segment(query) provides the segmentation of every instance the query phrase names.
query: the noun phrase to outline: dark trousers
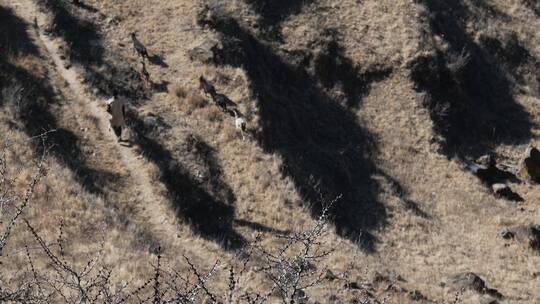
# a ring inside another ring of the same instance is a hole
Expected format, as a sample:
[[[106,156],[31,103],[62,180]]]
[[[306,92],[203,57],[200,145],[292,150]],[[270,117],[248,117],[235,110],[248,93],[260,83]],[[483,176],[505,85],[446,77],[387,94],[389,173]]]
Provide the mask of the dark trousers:
[[[121,140],[122,130],[122,126],[112,126],[112,128],[115,134],[118,138],[120,140]]]

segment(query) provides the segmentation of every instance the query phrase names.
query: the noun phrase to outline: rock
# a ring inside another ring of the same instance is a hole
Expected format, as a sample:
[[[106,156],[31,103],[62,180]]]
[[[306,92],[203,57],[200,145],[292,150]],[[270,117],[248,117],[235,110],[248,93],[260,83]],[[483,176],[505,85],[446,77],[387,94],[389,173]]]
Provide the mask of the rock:
[[[486,288],[485,281],[477,275],[471,272],[467,272],[465,273],[461,273],[456,275],[451,278],[450,283],[459,289],[458,290],[462,289],[466,289],[475,291],[479,293],[483,293]]]
[[[144,117],[143,122],[146,129],[151,132],[157,132],[158,134],[171,127],[161,118],[162,117],[156,116],[153,113],[149,113],[148,115]]]
[[[417,290],[412,290],[414,291],[409,292],[409,297],[414,301],[420,301],[426,299],[424,295],[421,292]]]
[[[308,303],[309,299],[305,292],[303,290],[299,289],[300,290],[297,290],[293,297],[294,299],[294,303],[300,303],[298,304]]]
[[[540,251],[540,225],[523,225],[521,226],[517,226],[508,228],[504,228],[500,233],[505,232],[508,238],[512,238],[519,242],[524,244],[533,250]]]
[[[191,60],[195,60],[199,61],[203,63],[208,63],[213,61],[214,57],[214,51],[213,51],[217,46],[218,48],[218,43],[214,41],[206,39],[203,42],[192,48],[188,51],[188,55]]]
[[[496,166],[496,162],[494,158],[490,155],[486,155],[481,157],[474,162],[466,162],[464,168],[466,170],[470,172],[476,176],[485,184],[489,186],[498,183],[503,183],[508,180],[515,181],[516,179],[515,175],[510,172],[500,169]]]
[[[473,291],[483,295],[486,295],[498,299],[502,299],[503,295],[495,289],[488,288],[486,285],[484,280],[477,275],[471,272],[467,272],[465,273],[461,273],[454,276],[450,279],[450,283],[458,290],[464,289]]]
[[[519,166],[518,172],[518,176],[522,179],[529,182],[533,182],[540,183],[540,151],[533,146],[528,147],[521,160]]]
[[[510,239],[514,238],[515,235],[514,234],[510,229],[505,227],[499,231],[499,235],[504,239]]]
[[[512,201],[516,201],[520,202],[525,200],[519,195],[519,194],[515,192],[508,186],[504,184],[500,183],[492,184],[492,188],[493,192],[497,197],[506,199]]]

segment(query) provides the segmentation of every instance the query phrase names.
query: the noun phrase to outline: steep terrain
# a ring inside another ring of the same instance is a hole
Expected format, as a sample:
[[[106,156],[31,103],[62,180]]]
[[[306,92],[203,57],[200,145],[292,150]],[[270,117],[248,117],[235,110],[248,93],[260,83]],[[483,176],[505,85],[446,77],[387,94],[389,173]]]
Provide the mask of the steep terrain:
[[[328,211],[328,232],[321,236],[322,246],[334,252],[310,266],[327,274],[294,300],[312,303],[479,303],[540,303],[540,252],[519,237],[503,238],[499,232],[506,227],[540,224],[540,186],[514,177],[527,145],[540,146],[540,19],[535,1],[351,0],[126,1],[0,0],[0,108],[0,129],[10,143],[7,155],[10,176],[20,176],[13,189],[21,194],[33,174],[32,163],[45,149],[38,135],[46,131],[47,173],[23,216],[51,247],[62,249],[64,259],[82,268],[97,251],[111,274],[112,290],[135,290],[153,278],[156,260],[181,274],[192,271],[182,255],[205,272],[218,265],[210,293],[225,294],[230,285],[228,265],[247,264],[240,289],[264,294],[274,284],[264,276],[264,256],[253,253],[249,244],[256,241],[269,251],[282,248],[287,236],[316,225],[326,202],[339,198]],[[19,221],[1,258],[0,282],[12,289],[29,277],[30,268],[53,269],[23,222]],[[105,101],[116,91],[129,99],[127,144],[119,144],[109,129]],[[234,126],[234,120],[199,90],[199,76],[204,76],[223,94],[238,104],[248,123],[245,141]],[[145,65],[152,81],[146,85],[129,35],[134,32],[150,53]],[[496,162],[496,175],[472,174],[471,165],[488,155]],[[521,198],[516,202],[494,195],[490,185],[503,182]],[[470,272],[477,274],[487,286],[477,280],[468,285],[461,274]],[[280,292],[272,291],[269,302],[279,302]]]

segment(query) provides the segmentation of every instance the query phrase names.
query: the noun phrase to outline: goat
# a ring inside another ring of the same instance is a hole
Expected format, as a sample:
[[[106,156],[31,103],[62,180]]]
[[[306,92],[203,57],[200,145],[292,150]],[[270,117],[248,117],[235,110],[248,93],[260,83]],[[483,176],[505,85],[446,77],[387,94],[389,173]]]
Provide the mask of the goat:
[[[230,111],[232,111],[238,107],[238,105],[227,97],[227,96],[218,93],[214,93],[212,96],[214,103],[220,107],[224,112],[228,112],[233,113]]]
[[[206,95],[213,96],[216,94],[217,94],[215,87],[211,84],[202,76],[201,75],[199,79],[200,85],[199,87]]]
[[[238,109],[234,108],[233,109],[229,111],[233,113],[232,114],[235,118],[235,128],[238,130],[240,130],[242,137],[243,140],[245,140],[245,136],[244,133],[246,132],[246,128],[247,124],[245,117]]]
[[[137,54],[142,57],[143,61],[144,61],[145,57],[147,59],[149,59],[149,56],[146,47],[137,39],[136,34],[134,31],[132,34],[131,32],[131,37],[133,44],[134,49]]]

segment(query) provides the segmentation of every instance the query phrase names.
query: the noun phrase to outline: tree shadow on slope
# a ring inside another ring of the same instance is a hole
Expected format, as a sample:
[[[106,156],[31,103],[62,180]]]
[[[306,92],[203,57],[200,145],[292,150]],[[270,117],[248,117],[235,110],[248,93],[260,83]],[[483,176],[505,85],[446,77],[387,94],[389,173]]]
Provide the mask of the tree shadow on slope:
[[[47,84],[47,80],[36,77],[29,72],[4,61],[10,55],[38,55],[37,48],[33,43],[27,32],[27,24],[21,19],[14,15],[11,11],[0,7],[0,16],[2,20],[0,27],[0,41],[7,41],[7,44],[0,44],[0,51],[7,56],[0,56],[0,80],[1,100],[8,103],[14,108],[16,117],[22,124],[23,129],[30,138],[48,131],[55,130],[47,135],[47,143],[52,145],[51,153],[74,173],[76,179],[86,191],[100,194],[105,183],[117,177],[113,173],[96,170],[90,167],[85,160],[83,153],[79,147],[79,138],[71,131],[60,127],[50,108],[55,96],[53,89]],[[40,143],[34,142],[34,148],[39,149],[43,148]]]
[[[221,180],[221,166],[215,157],[213,149],[200,139],[187,139],[185,148],[190,157],[194,157],[196,163],[200,164],[205,176],[202,181],[189,173],[191,172],[173,157],[172,153],[151,137],[151,128],[131,109],[128,113],[128,123],[136,134],[135,143],[145,157],[160,169],[160,180],[166,187],[172,203],[177,212],[178,217],[187,222],[196,234],[208,240],[215,241],[227,249],[238,249],[245,243],[244,239],[233,228],[235,195],[232,190]]]
[[[375,251],[376,239],[370,231],[384,225],[386,220],[386,212],[384,207],[377,199],[378,185],[371,176],[376,173],[376,168],[371,159],[371,154],[377,150],[367,131],[360,127],[355,118],[349,111],[330,99],[317,85],[318,80],[313,78],[302,68],[291,65],[269,47],[259,41],[251,34],[245,30],[233,18],[216,11],[209,19],[199,20],[200,25],[207,25],[219,32],[223,48],[217,51],[216,62],[221,65],[229,65],[243,68],[248,76],[253,96],[257,99],[262,129],[258,140],[266,151],[278,153],[283,159],[282,172],[293,180],[311,212],[313,217],[318,217],[324,204],[323,200],[330,200],[342,194],[341,200],[331,210],[332,219],[338,234],[355,242],[364,250],[371,252]]]
[[[0,60],[5,60],[6,58],[30,55],[38,56],[38,48],[33,44],[28,36],[28,26],[24,21],[15,15],[12,9],[0,6],[0,25]]]
[[[94,169],[88,164],[80,147],[80,140],[76,134],[67,129],[59,127],[56,117],[51,112],[51,103],[54,99],[52,89],[44,84],[45,80],[37,78],[23,70],[0,62],[2,73],[0,77],[0,86],[3,99],[10,103],[15,110],[17,118],[22,124],[24,132],[30,137],[37,136],[46,132],[54,130],[46,136],[47,144],[51,145],[50,153],[60,162],[72,171],[77,182],[87,191],[91,193],[102,194],[104,186],[119,177],[113,173]],[[37,140],[32,142],[39,155],[43,146]],[[15,89],[19,92],[9,92]]]
[[[281,35],[281,23],[290,16],[300,13],[303,7],[313,2],[313,0],[245,0],[260,17],[259,21],[264,31],[264,36],[273,40],[282,40]]]
[[[336,39],[338,34],[336,30],[330,29],[324,30],[322,41],[317,41],[321,49],[317,54],[313,60],[314,72],[319,78],[323,86],[328,89],[336,87],[340,87],[345,94],[346,101],[346,105],[351,108],[358,108],[363,97],[369,93],[371,83],[383,80],[389,76],[392,72],[392,67],[386,67],[372,66],[363,73],[359,67],[354,64],[351,59],[345,56],[343,48]]]
[[[519,85],[517,89],[521,89],[520,92],[525,94],[529,93],[540,98],[540,62],[523,46],[515,32],[506,33],[500,37],[494,37],[482,34],[479,38],[479,43],[507,72],[512,82]],[[528,88],[528,90],[523,90],[523,88]]]
[[[121,58],[110,52],[107,52],[103,44],[102,36],[97,26],[90,21],[79,18],[62,0],[37,0],[41,7],[51,12],[53,17],[51,31],[57,35],[60,35],[66,41],[67,45],[66,55],[73,61],[80,64],[84,67],[84,77],[86,82],[93,87],[98,88],[100,94],[107,96],[112,96],[113,92],[117,92],[132,99],[141,99],[146,97],[144,88],[144,84],[139,74],[125,59]]]
[[[417,89],[427,93],[426,104],[434,125],[434,131],[442,137],[442,152],[450,157],[454,155],[478,157],[500,144],[511,144],[525,141],[531,137],[531,123],[529,115],[513,98],[513,85],[499,65],[497,61],[483,45],[476,43],[466,30],[466,22],[469,17],[467,9],[461,1],[421,1],[431,14],[429,24],[433,32],[446,40],[450,48],[445,51],[437,50],[431,55],[423,55],[410,64],[411,75]]]
[[[97,13],[99,10],[92,6],[88,4],[78,1],[73,1],[72,4],[81,9],[83,9],[92,13]]]

